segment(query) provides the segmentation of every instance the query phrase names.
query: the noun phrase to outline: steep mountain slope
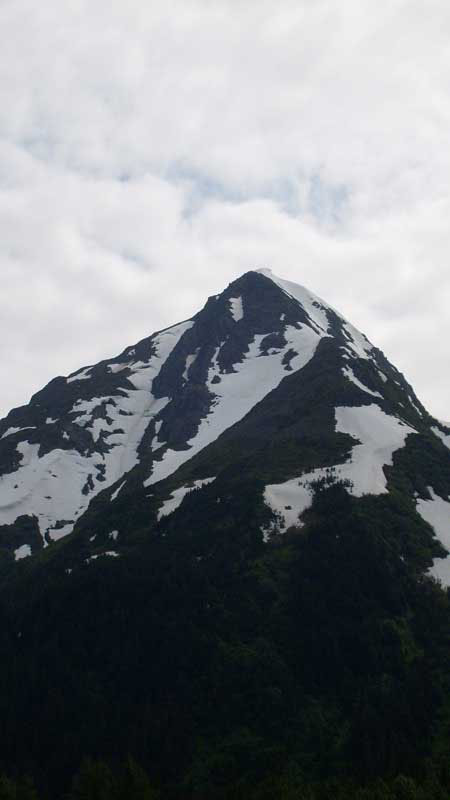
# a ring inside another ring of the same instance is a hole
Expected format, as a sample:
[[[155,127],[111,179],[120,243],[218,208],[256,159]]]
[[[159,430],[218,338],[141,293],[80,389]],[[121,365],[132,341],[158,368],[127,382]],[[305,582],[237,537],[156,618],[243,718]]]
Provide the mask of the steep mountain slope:
[[[450,429],[429,416],[404,378],[369,341],[329,306],[302,287],[274,276],[268,269],[244,274],[221,294],[210,298],[203,309],[191,319],[155,334],[126,349],[117,357],[82,369],[66,378],[56,378],[25,406],[12,411],[0,424],[0,545],[19,559],[75,531],[107,536],[123,542],[136,525],[151,528],[176,510],[194,487],[220,499],[222,482],[228,491],[238,492],[242,475],[260,480],[253,491],[264,534],[298,523],[299,515],[311,504],[314,485],[319,481],[343,480],[354,495],[385,493],[391,486],[402,489],[445,546],[450,544],[450,505]],[[441,558],[435,562],[434,574],[450,583],[450,563]]]
[[[0,427],[0,772],[34,775],[46,799],[61,800],[85,756],[104,759],[115,769],[131,755],[146,768],[167,800],[262,800],[267,797],[444,800],[450,790],[450,595],[428,573],[449,584],[450,429],[427,413],[404,378],[368,340],[325,303],[306,290],[263,271],[245,273],[190,320],[148,337],[114,358],[53,381],[22,408],[14,409]],[[83,767],[94,783],[82,796],[132,797],[97,785],[106,768]]]

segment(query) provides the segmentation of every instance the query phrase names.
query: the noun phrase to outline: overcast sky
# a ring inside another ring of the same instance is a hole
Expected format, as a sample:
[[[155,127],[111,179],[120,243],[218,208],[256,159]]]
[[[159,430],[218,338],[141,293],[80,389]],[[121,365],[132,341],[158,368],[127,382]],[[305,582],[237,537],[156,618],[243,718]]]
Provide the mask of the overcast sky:
[[[115,354],[149,333],[189,316],[238,275],[252,268],[271,267],[276,274],[306,285],[338,309],[377,344],[410,381],[431,413],[450,420],[450,4],[445,0],[249,0],[60,0],[1,0],[0,9],[0,263],[1,284],[0,349],[2,371],[0,413],[24,402],[51,378]]]

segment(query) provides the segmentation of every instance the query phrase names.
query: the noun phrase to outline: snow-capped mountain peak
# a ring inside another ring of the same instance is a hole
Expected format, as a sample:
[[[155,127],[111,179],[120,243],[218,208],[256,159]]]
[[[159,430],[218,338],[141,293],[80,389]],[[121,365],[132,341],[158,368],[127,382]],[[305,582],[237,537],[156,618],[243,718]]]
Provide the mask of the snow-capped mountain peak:
[[[104,519],[124,502],[148,509],[148,521],[160,524],[186,502],[192,487],[203,494],[220,490],[220,473],[244,461],[250,475],[257,471],[265,480],[258,494],[270,517],[265,534],[276,524],[283,530],[307,507],[313,482],[324,477],[330,469],[356,494],[388,492],[390,472],[396,465],[396,453],[409,446],[408,440],[427,435],[447,454],[446,434],[426,413],[407,382],[382,353],[336,311],[305,288],[263,269],[245,273],[218,295],[212,296],[193,318],[156,333],[123,350],[120,355],[53,380],[25,406],[14,410],[0,423],[0,528],[22,558],[25,544],[35,550],[82,527],[88,507],[90,516],[101,505]]]

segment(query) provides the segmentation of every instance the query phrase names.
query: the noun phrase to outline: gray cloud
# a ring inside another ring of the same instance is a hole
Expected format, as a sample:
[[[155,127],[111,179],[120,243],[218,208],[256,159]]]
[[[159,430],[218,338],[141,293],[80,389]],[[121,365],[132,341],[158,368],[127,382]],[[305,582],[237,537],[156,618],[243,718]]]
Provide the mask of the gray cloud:
[[[0,324],[0,351],[3,374],[2,411],[25,401],[50,378],[118,352],[128,343],[191,314],[212,294],[249,267],[270,266],[279,274],[305,284],[336,306],[372,339],[406,375],[432,413],[450,418],[450,389],[445,376],[450,344],[449,196],[450,166],[449,134],[450,10],[444,0],[430,0],[426,10],[416,0],[346,0],[259,2],[173,0],[167,10],[160,4],[76,1],[61,4],[16,0],[1,4],[0,22],[3,33],[0,78],[0,265],[3,303]]]

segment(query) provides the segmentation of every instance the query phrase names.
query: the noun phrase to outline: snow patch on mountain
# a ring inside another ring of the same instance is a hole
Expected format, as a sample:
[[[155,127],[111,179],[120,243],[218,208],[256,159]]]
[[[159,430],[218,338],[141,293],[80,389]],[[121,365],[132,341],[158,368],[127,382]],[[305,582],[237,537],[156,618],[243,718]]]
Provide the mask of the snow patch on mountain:
[[[14,434],[25,431],[30,430],[34,430],[36,426],[29,426],[25,427],[11,427],[7,429],[5,433],[1,436],[1,439],[3,439]]]
[[[145,488],[171,475],[184,463],[209,444],[217,439],[223,432],[241,419],[270,392],[275,389],[287,374],[283,359],[288,350],[296,353],[289,362],[292,370],[301,370],[313,357],[320,339],[326,334],[305,325],[298,328],[287,326],[284,335],[287,343],[282,349],[263,354],[260,349],[261,342],[268,334],[257,334],[250,345],[243,361],[234,365],[235,372],[221,374],[217,363],[218,347],[212,361],[207,380],[207,388],[214,397],[213,404],[208,415],[201,421],[196,436],[187,442],[188,449],[178,450],[169,449],[164,454],[162,460],[153,462],[153,472],[144,483]],[[220,377],[220,383],[213,383],[215,377]]]
[[[31,555],[31,548],[28,544],[24,544],[17,548],[14,552],[14,556],[15,560],[20,560]]]
[[[341,317],[340,317],[343,323],[343,328],[348,338],[349,346],[350,350],[359,358],[367,359],[371,357],[373,348],[369,340],[352,325]]]
[[[268,278],[280,288],[285,294],[294,299],[301,305],[318,328],[327,334],[329,330],[329,321],[327,313],[327,309],[337,315],[342,322],[344,333],[348,340],[348,345],[354,355],[360,358],[368,359],[372,356],[373,347],[367,338],[342,317],[342,315],[330,306],[326,304],[318,297],[304,287],[300,285],[278,277],[269,269],[262,268],[256,271]]]
[[[88,367],[79,371],[73,375],[67,378],[66,381],[69,384],[76,381],[80,381],[90,379],[91,377],[90,373],[93,367]]]
[[[350,463],[342,466],[352,466],[348,478],[354,485],[353,493],[359,496],[366,493],[373,494],[383,493],[387,491],[387,483],[383,468],[386,465],[392,465],[393,452],[404,447],[407,435],[417,433],[417,431],[398,418],[388,415],[375,403],[368,406],[356,407],[336,407],[336,431],[345,433],[359,440],[360,444],[355,445],[352,450]]]
[[[163,421],[158,419],[155,423],[155,434],[153,437],[151,444],[151,450],[153,451],[162,447],[164,443],[159,441],[158,437]]]
[[[0,476],[0,519],[2,524],[11,524],[21,515],[35,515],[38,519],[42,535],[60,520],[74,521],[88,504],[88,498],[82,493],[89,476],[98,473],[95,465],[99,460],[98,454],[88,457],[81,456],[77,451],[56,449],[39,458],[39,444],[31,444],[27,442],[22,442],[16,447],[23,457],[18,471]]]
[[[411,396],[412,395],[408,395],[408,397],[409,401],[414,409],[418,415],[422,417],[423,415],[422,411],[420,409],[415,402]]]
[[[74,524],[73,522],[69,522],[64,525],[58,525],[53,528],[48,528],[48,535],[51,541],[57,541],[62,538],[68,535],[72,532]]]
[[[336,480],[345,482],[346,488],[357,497],[366,494],[379,494],[387,492],[387,483],[383,467],[392,464],[393,453],[404,446],[407,436],[417,432],[396,417],[388,416],[376,403],[368,406],[356,407],[339,407],[335,409],[336,423],[336,431],[348,434],[360,442],[353,446],[348,462],[328,468],[319,468],[280,484],[266,485],[263,499],[276,515],[280,530],[285,530],[290,526],[299,524],[299,515],[311,505],[314,493],[314,484],[318,481],[332,482]]]
[[[276,523],[271,523],[262,530],[266,541],[272,531],[277,530],[283,532],[293,526],[301,526],[302,524],[299,518],[303,511],[311,505],[313,497],[313,489],[310,485],[313,480],[317,480],[321,476],[319,473],[325,475],[325,471],[318,470],[306,474],[301,478],[295,478],[280,484],[266,485],[264,492],[264,501],[276,517]]]
[[[244,316],[243,305],[242,297],[240,296],[235,298],[230,298],[229,301],[231,308],[231,313],[234,320],[236,322],[240,321]]]
[[[450,449],[450,434],[446,434],[438,428],[436,426],[432,426],[431,429],[435,435],[439,437],[448,448]]]
[[[169,398],[155,398],[151,392],[152,381],[181,337],[195,323],[188,321],[157,334],[152,341],[155,351],[147,363],[137,362],[131,367],[134,371],[131,380],[136,389],[120,389],[117,394],[74,403],[71,414],[74,423],[91,431],[95,443],[103,436],[109,449],[104,452],[86,452],[82,455],[75,449],[64,450],[57,448],[39,458],[39,445],[21,441],[16,447],[22,457],[19,468],[14,472],[0,476],[0,524],[11,524],[21,515],[37,515],[42,536],[47,532],[51,539],[57,539],[71,532],[75,522],[85,510],[93,496],[117,481],[138,462],[137,449],[150,420],[169,402]],[[103,408],[107,409],[106,418],[94,414]],[[61,521],[68,522],[62,527],[55,527]]]
[[[111,494],[111,499],[110,497],[111,502],[115,500],[119,494],[124,485],[125,485],[126,481],[123,481],[115,491]]]
[[[382,398],[382,396],[379,392],[371,390],[360,381],[355,375],[352,369],[348,366],[341,369],[345,377],[359,388],[366,393],[371,395],[375,397]]]
[[[174,512],[181,504],[185,496],[192,491],[202,487],[211,483],[215,480],[215,476],[194,481],[192,485],[179,487],[178,489],[174,490],[169,499],[165,501],[159,510],[157,516],[159,521],[163,516],[167,516]]]
[[[324,304],[321,300],[303,286],[278,277],[269,269],[261,269],[256,271],[274,282],[287,296],[296,300],[305,310],[313,323],[324,333],[328,333],[329,323]]]
[[[183,374],[183,380],[187,381],[188,379],[189,371],[191,367],[195,362],[197,358],[200,348],[197,348],[195,352],[196,353],[190,354],[186,357],[185,368]]]
[[[115,551],[104,551],[104,552],[92,555],[86,559],[86,563],[90,563],[98,558],[106,556],[107,557],[118,557],[121,555]]]
[[[112,364],[108,364],[107,367],[108,371],[113,374],[116,374],[126,369],[130,366],[128,363],[114,363]]]
[[[417,510],[424,520],[430,524],[433,528],[437,537],[446,549],[450,551],[450,502],[446,501],[436,494],[431,486],[427,488],[432,499],[426,500],[421,498],[417,500]],[[450,557],[434,559],[430,573],[436,578],[445,586],[450,586]]]

